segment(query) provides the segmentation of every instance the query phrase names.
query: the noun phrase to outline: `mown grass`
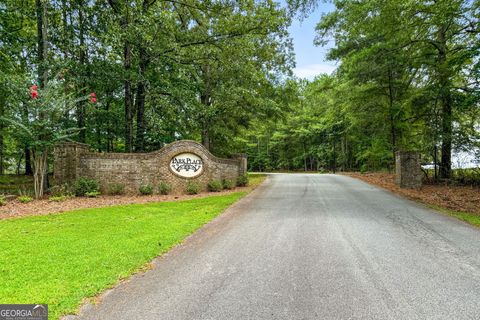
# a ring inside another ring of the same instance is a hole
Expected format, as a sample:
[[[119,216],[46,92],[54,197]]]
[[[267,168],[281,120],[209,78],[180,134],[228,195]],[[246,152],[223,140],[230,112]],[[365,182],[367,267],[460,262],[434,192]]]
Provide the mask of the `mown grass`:
[[[80,210],[62,214],[11,219],[0,221],[0,303],[49,303],[50,319],[55,319],[64,314],[74,313],[83,299],[97,294],[138,270],[156,256],[168,250],[201,226],[222,212],[230,205],[245,195],[246,191],[185,201],[141,204]]]
[[[260,184],[265,180],[267,176],[265,174],[253,173],[255,174],[250,173],[248,174],[249,180],[249,186],[253,188],[254,188]]]
[[[477,227],[480,227],[480,215],[472,213],[451,210],[440,206],[435,205],[427,204],[427,206],[443,214],[455,217],[456,218]]]

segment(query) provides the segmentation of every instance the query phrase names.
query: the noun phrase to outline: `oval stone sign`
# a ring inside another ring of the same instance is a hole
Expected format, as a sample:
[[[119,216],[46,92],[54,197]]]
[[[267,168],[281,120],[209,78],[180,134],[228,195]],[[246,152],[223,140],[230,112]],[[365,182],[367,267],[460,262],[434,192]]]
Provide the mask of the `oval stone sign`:
[[[173,157],[170,162],[170,169],[175,173],[180,176],[187,178],[192,178],[200,175],[203,171],[203,162],[201,158],[195,154],[191,153],[182,153]]]

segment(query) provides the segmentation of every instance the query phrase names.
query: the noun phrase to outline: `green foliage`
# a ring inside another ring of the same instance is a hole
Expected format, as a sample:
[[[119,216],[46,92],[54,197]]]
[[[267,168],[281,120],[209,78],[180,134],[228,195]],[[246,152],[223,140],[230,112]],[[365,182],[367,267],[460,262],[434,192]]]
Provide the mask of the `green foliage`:
[[[75,195],[78,196],[87,196],[87,193],[94,193],[99,191],[99,188],[98,183],[95,179],[83,177],[80,177],[75,183],[74,189],[75,191]]]
[[[27,106],[18,106],[18,108],[27,108],[9,118],[5,117],[1,118],[0,120],[12,126],[16,131],[16,137],[33,151],[39,152],[51,150],[56,143],[66,140],[72,137],[81,130],[75,127],[66,129],[64,127],[63,119],[66,113],[73,109],[76,103],[86,98],[73,98],[72,95],[65,95],[61,79],[52,79],[43,89],[39,89],[39,94],[38,98],[26,101]],[[26,109],[29,114],[24,114]],[[27,91],[27,85],[24,91]]]
[[[71,186],[67,184],[64,184],[60,185],[55,185],[51,187],[50,186],[49,193],[51,196],[49,199],[52,197],[64,197],[62,196],[68,197],[74,195],[74,193],[72,190],[72,186]]]
[[[164,195],[168,195],[172,190],[172,189],[171,185],[167,183],[162,181],[163,182],[160,182],[158,186],[158,190],[159,194]]]
[[[480,168],[472,168],[468,169],[458,169],[453,171],[453,181],[461,185],[469,185],[480,186]]]
[[[69,197],[65,195],[58,195],[56,196],[51,196],[49,197],[49,201],[56,202],[62,202],[68,199]]]
[[[222,182],[219,180],[211,180],[210,182],[209,180],[207,187],[210,192],[217,192],[222,191],[223,187]]]
[[[7,174],[9,175],[0,175],[0,194],[10,194],[25,195],[29,195],[33,194],[33,180],[31,176],[19,175],[13,175]]]
[[[236,183],[235,182],[233,179],[224,179],[223,182],[223,188],[227,190],[231,190],[231,189],[235,188]]]
[[[0,206],[3,206],[7,204],[7,201],[5,196],[4,195],[0,195]]]
[[[242,187],[244,187],[248,185],[249,183],[249,178],[248,174],[243,174],[238,177],[236,182],[237,186]]]
[[[140,194],[145,195],[152,195],[153,193],[153,186],[149,184],[145,184],[140,186],[139,189]]]
[[[23,203],[28,203],[34,200],[33,199],[33,198],[29,196],[20,196],[16,199],[20,202]]]
[[[109,183],[107,187],[107,194],[112,195],[124,195],[125,193],[125,185],[121,183]]]
[[[279,5],[270,1],[208,3],[198,0],[185,2],[131,1],[84,2],[80,5],[66,1],[40,1],[38,9],[29,2],[5,0],[0,9],[0,29],[3,35],[0,50],[0,143],[0,173],[25,170],[25,146],[31,149],[38,165],[48,168],[48,152],[56,141],[73,139],[90,144],[97,151],[153,151],[177,139],[201,140],[217,156],[228,156],[241,152],[249,155],[249,169],[256,171],[320,171],[393,169],[393,151],[404,149],[420,150],[424,159],[431,161],[452,149],[477,150],[480,143],[478,106],[480,87],[478,12],[478,1],[455,0],[449,1],[334,1],[335,9],[321,18],[317,27],[316,44],[336,43],[328,48],[328,58],[337,61],[338,69],[332,76],[320,75],[313,81],[300,80],[290,77],[294,59],[288,28],[298,9],[305,15],[313,1],[287,1]],[[39,38],[37,18],[44,7],[48,13],[47,39]],[[37,99],[31,99],[28,89],[34,83],[39,86]],[[94,104],[85,99],[90,92],[96,92],[98,101]],[[0,192],[15,193],[17,188],[1,185]],[[35,186],[37,193],[43,184],[37,175]],[[47,50],[43,57],[38,47],[44,45]]]
[[[0,264],[3,270],[0,274],[0,295],[3,303],[23,303],[39,299],[49,305],[49,319],[57,319],[66,314],[74,314],[85,299],[95,296],[138,271],[154,258],[166,252],[193,232],[225,210],[230,205],[242,197],[246,193],[235,193],[224,196],[211,197],[186,201],[140,204],[77,210],[62,214],[28,217],[17,219],[0,220],[0,239],[9,239],[9,241],[0,241]],[[42,281],[31,281],[32,277],[37,277]],[[31,231],[30,236],[26,236],[25,231]]]
[[[101,193],[98,191],[89,191],[91,192],[86,192],[85,195],[85,197],[91,198],[95,198],[99,196]]]
[[[200,184],[197,183],[192,181],[188,181],[186,185],[185,192],[190,195],[198,194],[201,190],[201,188]]]

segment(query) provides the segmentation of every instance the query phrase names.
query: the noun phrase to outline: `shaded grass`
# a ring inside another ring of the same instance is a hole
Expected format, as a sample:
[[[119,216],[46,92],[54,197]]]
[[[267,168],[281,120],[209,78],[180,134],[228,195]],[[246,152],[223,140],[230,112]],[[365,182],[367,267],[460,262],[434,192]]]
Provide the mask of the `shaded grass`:
[[[141,204],[78,210],[67,213],[44,216],[34,216],[0,221],[0,303],[49,303],[50,319],[56,319],[63,314],[74,313],[83,299],[97,294],[138,270],[156,256],[168,250],[201,226],[218,215],[230,205],[245,195],[245,191],[224,195],[184,201]]]
[[[5,175],[0,175],[0,194],[12,194],[16,195],[21,194],[33,194],[33,176],[17,175],[7,174]]]

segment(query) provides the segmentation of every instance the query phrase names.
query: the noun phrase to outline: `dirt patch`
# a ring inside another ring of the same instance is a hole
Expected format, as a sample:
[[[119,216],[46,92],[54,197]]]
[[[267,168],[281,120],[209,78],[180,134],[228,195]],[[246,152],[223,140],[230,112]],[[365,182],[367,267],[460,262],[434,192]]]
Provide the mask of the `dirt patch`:
[[[364,181],[371,184],[378,186],[405,197],[431,205],[439,206],[450,210],[466,212],[480,215],[480,188],[472,186],[431,185],[425,185],[418,189],[403,189],[398,187],[394,182],[394,174],[386,173],[344,173],[344,174]]]
[[[253,185],[248,187],[238,187],[234,189],[213,193],[206,192],[195,195],[160,195],[138,196],[101,196],[94,198],[75,197],[59,202],[50,201],[46,199],[37,200],[27,203],[22,203],[16,200],[9,201],[5,206],[0,207],[0,220],[4,219],[27,216],[40,215],[44,215],[69,211],[79,209],[105,207],[109,206],[133,204],[139,204],[153,202],[177,201],[201,198],[209,196],[219,196],[242,191],[249,191],[257,185]]]

